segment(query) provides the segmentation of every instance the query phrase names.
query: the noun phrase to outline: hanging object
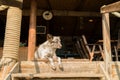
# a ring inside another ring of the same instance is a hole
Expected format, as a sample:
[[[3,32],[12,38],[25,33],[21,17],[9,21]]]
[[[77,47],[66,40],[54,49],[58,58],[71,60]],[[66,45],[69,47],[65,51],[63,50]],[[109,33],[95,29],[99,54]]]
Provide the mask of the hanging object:
[[[112,12],[112,14],[119,18],[120,18],[120,13],[118,12]]]
[[[53,13],[50,11],[45,11],[45,13],[44,11],[42,15],[45,20],[51,20],[53,16]]]

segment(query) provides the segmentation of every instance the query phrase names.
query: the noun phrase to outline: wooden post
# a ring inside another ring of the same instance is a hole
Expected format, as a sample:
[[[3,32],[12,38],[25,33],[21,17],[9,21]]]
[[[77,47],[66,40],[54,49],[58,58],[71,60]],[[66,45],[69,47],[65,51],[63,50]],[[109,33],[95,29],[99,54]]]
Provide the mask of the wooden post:
[[[109,18],[109,13],[106,13],[102,14],[102,22],[103,36],[103,44],[105,56],[105,68],[106,72],[109,72],[110,66],[110,61],[112,60],[111,57],[111,49],[110,36],[110,31]]]
[[[31,0],[31,8],[30,19],[29,32],[29,36],[28,49],[28,60],[33,60],[34,58],[34,54],[36,43],[36,19],[37,5],[36,0]]]
[[[102,20],[103,34],[103,42],[105,57],[105,69],[108,74],[109,75],[111,74],[109,72],[111,71],[109,71],[111,68],[111,63],[110,62],[112,61],[111,52],[110,36],[110,31],[109,18],[109,13],[111,12],[120,11],[120,1],[119,1],[117,2],[116,2],[112,4],[110,4],[106,6],[102,6],[100,12],[101,10],[102,16]],[[111,80],[112,80],[112,76],[110,76],[111,78]]]

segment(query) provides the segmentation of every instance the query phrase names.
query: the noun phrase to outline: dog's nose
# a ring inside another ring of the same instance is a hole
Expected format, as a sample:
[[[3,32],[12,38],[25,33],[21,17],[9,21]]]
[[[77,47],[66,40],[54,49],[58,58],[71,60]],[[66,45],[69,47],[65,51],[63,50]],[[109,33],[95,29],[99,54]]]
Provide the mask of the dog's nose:
[[[62,48],[62,45],[60,43],[59,47]]]

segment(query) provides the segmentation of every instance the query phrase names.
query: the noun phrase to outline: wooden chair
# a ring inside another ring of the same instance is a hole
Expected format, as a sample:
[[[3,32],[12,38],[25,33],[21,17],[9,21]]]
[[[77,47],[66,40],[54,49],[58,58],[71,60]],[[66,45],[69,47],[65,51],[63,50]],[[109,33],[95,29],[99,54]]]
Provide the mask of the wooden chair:
[[[102,57],[104,61],[104,55],[102,47],[100,44],[88,44],[86,39],[85,35],[82,35],[82,39],[84,44],[86,48],[89,53],[90,57],[90,61],[92,61],[94,57],[95,54],[101,54],[101,58],[100,56],[99,61]]]
[[[86,48],[83,43],[81,38],[79,37],[77,37],[76,40],[75,44],[78,54],[79,52],[80,58],[85,59],[89,59],[90,58],[89,53],[86,49]]]

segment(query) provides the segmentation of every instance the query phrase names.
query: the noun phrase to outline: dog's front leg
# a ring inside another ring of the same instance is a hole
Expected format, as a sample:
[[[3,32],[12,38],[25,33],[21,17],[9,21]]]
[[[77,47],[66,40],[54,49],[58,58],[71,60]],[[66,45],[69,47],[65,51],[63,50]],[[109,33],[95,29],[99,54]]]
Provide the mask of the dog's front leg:
[[[61,58],[59,57],[57,57],[58,63],[60,69],[63,69],[63,64],[62,66]]]
[[[49,57],[48,59],[53,70],[54,69],[55,71],[56,67],[54,63],[53,58]]]

